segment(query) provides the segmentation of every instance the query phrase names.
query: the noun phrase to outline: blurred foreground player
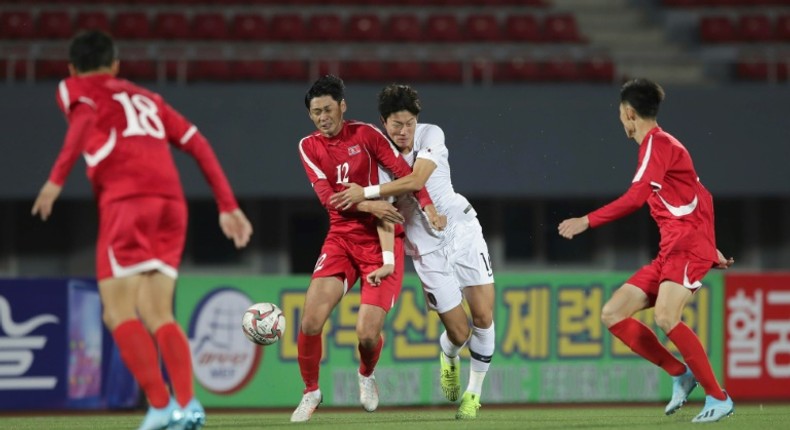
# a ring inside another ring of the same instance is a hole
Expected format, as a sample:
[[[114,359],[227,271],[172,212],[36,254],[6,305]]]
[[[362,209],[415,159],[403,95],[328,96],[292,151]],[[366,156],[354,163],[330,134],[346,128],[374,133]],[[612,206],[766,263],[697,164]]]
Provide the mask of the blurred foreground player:
[[[711,268],[727,269],[735,260],[725,258],[715,245],[713,200],[711,194],[700,182],[688,151],[679,141],[659,127],[656,118],[665,93],[657,83],[644,79],[634,79],[623,84],[620,95],[620,118],[627,136],[639,144],[639,165],[630,187],[623,196],[583,217],[564,220],[558,227],[559,234],[569,240],[591,227],[597,227],[632,213],[647,202],[660,231],[659,253],[653,261],[639,270],[620,287],[603,307],[602,320],[612,334],[619,338],[636,353],[663,369],[673,377],[673,394],[665,409],[667,415],[673,414],[682,406],[698,382],[706,392],[706,404],[692,422],[715,422],[734,412],[733,401],[718,383],[705,351],[698,337],[680,318],[686,303],[702,285],[701,280]],[[661,344],[653,331],[632,316],[636,311],[655,306],[655,322],[679,350],[685,362],[679,360]]]
[[[118,346],[121,356],[147,397],[149,408],[140,429],[201,428],[205,422],[205,412],[193,392],[191,353],[187,338],[173,318],[173,296],[186,235],[187,209],[179,177],[170,150],[170,144],[195,158],[212,189],[219,207],[219,223],[223,232],[239,248],[246,246],[253,229],[237,203],[230,186],[210,145],[197,129],[156,94],[116,77],[119,67],[115,46],[109,36],[96,30],[76,35],[70,46],[70,77],[60,82],[56,99],[68,121],[68,129],[62,149],[32,208],[32,214],[46,221],[69,173],[81,153],[84,158],[99,210],[99,227],[96,251],[96,269],[103,309],[103,319]],[[171,380],[174,398],[170,393],[160,370],[157,345]]]

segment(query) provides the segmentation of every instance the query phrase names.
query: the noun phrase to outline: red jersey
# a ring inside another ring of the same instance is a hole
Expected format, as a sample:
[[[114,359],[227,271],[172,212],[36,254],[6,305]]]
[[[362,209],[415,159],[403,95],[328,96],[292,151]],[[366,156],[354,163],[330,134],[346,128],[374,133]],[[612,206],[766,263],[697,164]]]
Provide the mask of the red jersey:
[[[411,174],[411,169],[385,136],[376,128],[370,124],[353,121],[344,121],[341,131],[335,137],[327,138],[317,131],[302,139],[299,144],[301,159],[308,177],[319,199],[328,212],[330,219],[330,227],[329,234],[353,235],[361,239],[369,240],[374,237],[378,241],[375,217],[369,214],[355,211],[339,211],[328,202],[332,194],[346,189],[343,183],[355,183],[361,186],[379,185],[379,165],[389,170],[397,177],[403,177]],[[424,188],[415,193],[422,207],[433,203]]]
[[[134,196],[161,196],[165,198],[184,199],[177,169],[170,151],[170,144],[194,157],[211,187],[221,212],[232,211],[238,207],[228,182],[211,147],[195,126],[166,103],[160,95],[139,87],[128,81],[115,78],[108,74],[98,74],[67,78],[59,83],[56,101],[71,125],[87,116],[91,116],[84,131],[77,136],[69,134],[51,172],[49,180],[59,185],[63,184],[77,157],[82,153],[87,165],[87,175],[91,182],[99,204]]]
[[[626,193],[611,203],[588,214],[590,227],[596,227],[629,214],[642,206],[647,200],[651,215],[658,225],[661,235],[659,257],[664,257],[673,252],[686,252],[713,263],[718,263],[715,241],[713,201],[710,193],[700,182],[693,165],[689,152],[679,141],[659,127],[654,127],[645,137],[639,149],[639,165],[631,186]]]

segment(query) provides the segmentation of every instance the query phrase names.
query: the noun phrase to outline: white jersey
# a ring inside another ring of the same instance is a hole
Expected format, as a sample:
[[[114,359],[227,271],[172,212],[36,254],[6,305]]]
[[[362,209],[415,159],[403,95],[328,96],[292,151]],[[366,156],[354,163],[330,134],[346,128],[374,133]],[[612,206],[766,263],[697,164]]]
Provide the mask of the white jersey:
[[[407,163],[412,167],[417,159],[422,158],[431,161],[437,166],[426,183],[426,188],[430,195],[439,214],[447,215],[447,226],[443,232],[433,230],[415,198],[409,195],[399,198],[396,204],[399,210],[406,220],[404,224],[406,235],[406,253],[411,256],[425,255],[443,247],[451,240],[457,223],[476,218],[476,213],[464,196],[455,192],[452,184],[448,150],[445,144],[445,137],[441,128],[435,125],[419,123],[416,127],[412,151],[407,154],[401,154]]]

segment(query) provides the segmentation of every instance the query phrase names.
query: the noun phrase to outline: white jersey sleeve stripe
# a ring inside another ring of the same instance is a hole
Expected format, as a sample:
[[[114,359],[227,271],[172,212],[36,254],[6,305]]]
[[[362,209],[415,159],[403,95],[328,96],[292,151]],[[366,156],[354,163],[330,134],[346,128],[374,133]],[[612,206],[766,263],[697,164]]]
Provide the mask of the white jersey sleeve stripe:
[[[94,101],[92,99],[83,96],[78,98],[78,101],[86,104],[90,106],[95,110],[97,110],[97,107]]]
[[[182,137],[181,136],[180,143],[181,145],[185,145],[194,135],[197,131],[197,127],[193,124],[185,133]]]
[[[305,162],[319,179],[328,179],[324,173],[313,161],[309,159],[304,151],[303,144],[307,138],[302,138],[304,139],[300,140],[299,147],[300,154],[302,158]]]
[[[632,181],[632,183],[638,182],[642,177],[648,166],[652,150],[652,142],[653,136],[651,135],[647,143],[647,147],[639,169],[638,170]]]
[[[60,98],[66,112],[68,113],[70,110],[70,101],[68,89],[64,80],[59,83],[58,89]]]

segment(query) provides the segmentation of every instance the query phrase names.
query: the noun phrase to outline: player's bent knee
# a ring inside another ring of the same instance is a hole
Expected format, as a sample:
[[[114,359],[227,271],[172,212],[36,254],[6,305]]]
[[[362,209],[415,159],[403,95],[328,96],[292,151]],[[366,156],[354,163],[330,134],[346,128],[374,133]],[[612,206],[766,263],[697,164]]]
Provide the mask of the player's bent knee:
[[[615,312],[608,306],[604,306],[601,313],[601,320],[604,325],[609,328],[623,320],[628,316],[619,312]]]
[[[657,310],[654,318],[657,326],[665,333],[669,332],[681,321],[677,318],[672,315],[665,313],[660,312]]]

